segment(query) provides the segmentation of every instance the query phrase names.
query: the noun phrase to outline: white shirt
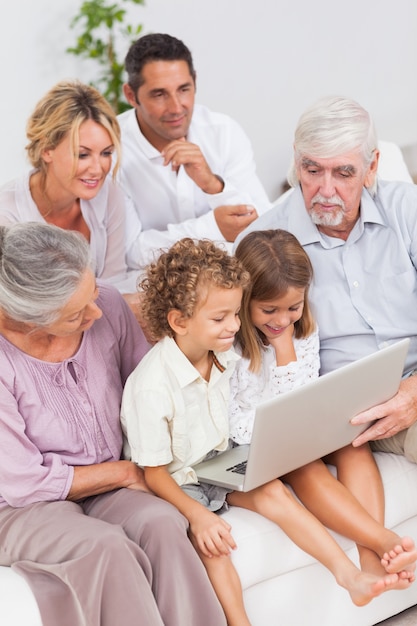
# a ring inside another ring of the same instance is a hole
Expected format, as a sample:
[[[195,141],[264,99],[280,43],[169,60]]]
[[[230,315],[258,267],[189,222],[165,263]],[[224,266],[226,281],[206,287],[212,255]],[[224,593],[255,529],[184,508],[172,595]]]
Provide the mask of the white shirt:
[[[121,413],[122,427],[127,439],[124,449],[124,456],[143,466],[157,466],[166,465],[169,472],[179,485],[198,483],[197,478],[192,466],[199,462],[212,450],[224,451],[228,445],[228,419],[229,381],[238,357],[232,350],[216,354],[217,360],[226,368],[223,373],[213,364],[209,382],[205,380],[178,347],[173,339],[165,337],[148,352],[128,379],[123,394]]]
[[[411,341],[404,373],[410,372],[417,364],[417,186],[413,184],[378,180],[378,192],[373,199],[365,188],[362,193],[359,219],[346,241],[321,234],[310,218],[299,186],[282,202],[250,225],[239,237],[243,237],[250,231],[282,227],[294,234],[310,257],[315,272],[309,295],[313,313],[320,329],[320,349],[321,373],[325,373],[360,358],[402,338],[410,337]]]
[[[224,180],[225,186],[221,193],[211,195],[203,192],[186,173],[182,166],[176,174],[169,165],[164,167],[161,153],[151,145],[141,133],[134,108],[117,117],[121,128],[123,153],[119,175],[121,185],[128,198],[128,226],[129,238],[128,245],[129,263],[132,267],[143,268],[159,254],[161,248],[166,249],[182,237],[203,238],[225,242],[214,218],[213,209],[222,205],[251,204],[261,214],[271,207],[265,191],[256,174],[253,152],[249,140],[239,125],[228,116],[212,112],[206,107],[196,104],[186,140],[199,146],[212,171]]]
[[[294,337],[294,344],[297,360],[282,366],[276,366],[276,354],[273,346],[266,346],[262,353],[262,359],[260,371],[256,372],[249,370],[250,361],[243,357],[237,362],[235,370],[231,378],[229,416],[230,437],[238,444],[249,444],[251,440],[256,407],[261,402],[301,386],[318,377],[320,364],[319,357],[319,336],[316,329],[312,334],[305,338],[298,339]]]
[[[125,257],[125,213],[124,198],[120,189],[107,177],[98,194],[91,200],[80,200],[81,213],[90,231],[90,245],[91,253],[95,266],[95,273],[97,277],[115,286],[121,291],[132,291],[133,282],[127,272]],[[46,223],[32,197],[29,184],[30,178],[35,170],[31,170],[21,177],[7,183],[0,188],[0,225],[7,225],[19,222],[33,221]]]

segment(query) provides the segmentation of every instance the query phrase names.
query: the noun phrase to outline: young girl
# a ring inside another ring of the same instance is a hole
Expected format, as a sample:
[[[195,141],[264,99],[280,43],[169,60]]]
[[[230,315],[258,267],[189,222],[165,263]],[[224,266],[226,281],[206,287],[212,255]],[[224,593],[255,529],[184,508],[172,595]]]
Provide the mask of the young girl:
[[[230,436],[237,444],[250,443],[256,404],[263,400],[298,387],[319,375],[319,339],[308,301],[308,291],[312,276],[312,267],[307,254],[294,236],[284,230],[255,231],[247,235],[238,246],[235,253],[251,276],[250,286],[244,291],[240,316],[242,324],[237,336],[236,348],[242,355],[231,381]],[[416,557],[413,541],[407,537],[401,541],[397,535],[383,528],[384,516],[384,496],[382,483],[376,463],[368,445],[358,448],[348,446],[285,476],[285,482],[290,484],[301,501],[324,525],[357,542],[362,570],[377,574],[402,570],[398,587],[406,587],[414,578],[414,561]],[[329,471],[324,461],[337,467],[337,480]]]
[[[253,509],[278,522],[293,540],[328,567],[351,595],[355,604],[362,605],[381,593],[398,585],[401,577],[393,571],[404,567],[396,562],[405,554],[399,540],[392,532],[386,540],[386,551],[397,544],[401,556],[385,557],[392,572],[377,576],[359,571],[320,522],[295,499],[278,479],[247,494],[240,494],[198,482],[192,466],[209,456],[228,449],[229,432],[228,423],[229,382],[238,358],[232,347],[240,326],[239,313],[243,288],[247,286],[249,277],[238,260],[207,241],[195,242],[188,238],[180,241],[148,268],[146,277],[142,284],[142,306],[147,328],[158,342],[143,359],[126,383],[122,405],[122,424],[127,438],[125,455],[144,467],[146,482],[155,493],[173,504],[189,521],[191,539],[203,562],[224,610],[229,626],[249,626],[250,622],[245,611],[240,581],[229,555],[236,546],[228,524],[217,514],[229,503]]]

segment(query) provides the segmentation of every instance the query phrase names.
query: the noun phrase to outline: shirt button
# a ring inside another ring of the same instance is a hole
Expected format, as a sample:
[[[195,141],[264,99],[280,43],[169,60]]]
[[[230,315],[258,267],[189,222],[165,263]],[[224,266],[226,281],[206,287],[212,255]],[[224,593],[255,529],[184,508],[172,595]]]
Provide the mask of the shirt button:
[[[354,281],[353,284],[353,285],[356,289],[359,285],[359,282],[358,281]]]

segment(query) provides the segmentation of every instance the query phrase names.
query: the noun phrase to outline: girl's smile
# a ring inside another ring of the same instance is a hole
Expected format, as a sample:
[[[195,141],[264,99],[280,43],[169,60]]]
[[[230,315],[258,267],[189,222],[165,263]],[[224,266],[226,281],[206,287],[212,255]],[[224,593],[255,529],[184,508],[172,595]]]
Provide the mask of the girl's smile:
[[[266,327],[270,332],[275,334],[278,335],[282,333],[284,329],[282,327],[278,327],[276,328],[268,324],[265,324]]]

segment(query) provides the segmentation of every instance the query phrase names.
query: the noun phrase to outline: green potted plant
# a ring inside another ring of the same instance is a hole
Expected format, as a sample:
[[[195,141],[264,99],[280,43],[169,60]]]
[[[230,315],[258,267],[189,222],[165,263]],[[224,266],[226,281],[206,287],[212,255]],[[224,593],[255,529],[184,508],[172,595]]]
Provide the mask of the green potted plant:
[[[105,0],[86,0],[82,4],[77,15],[71,20],[70,27],[79,30],[75,46],[67,48],[68,53],[96,61],[99,65],[101,70],[97,79],[90,83],[100,90],[112,106],[116,113],[121,113],[130,107],[123,98],[123,90],[122,92],[124,66],[123,61],[118,59],[116,44],[119,37],[124,38],[129,46],[141,32],[143,27],[141,24],[134,26],[130,24],[125,24],[126,8],[119,2],[113,2]],[[122,2],[143,5],[146,0],[122,0]]]

